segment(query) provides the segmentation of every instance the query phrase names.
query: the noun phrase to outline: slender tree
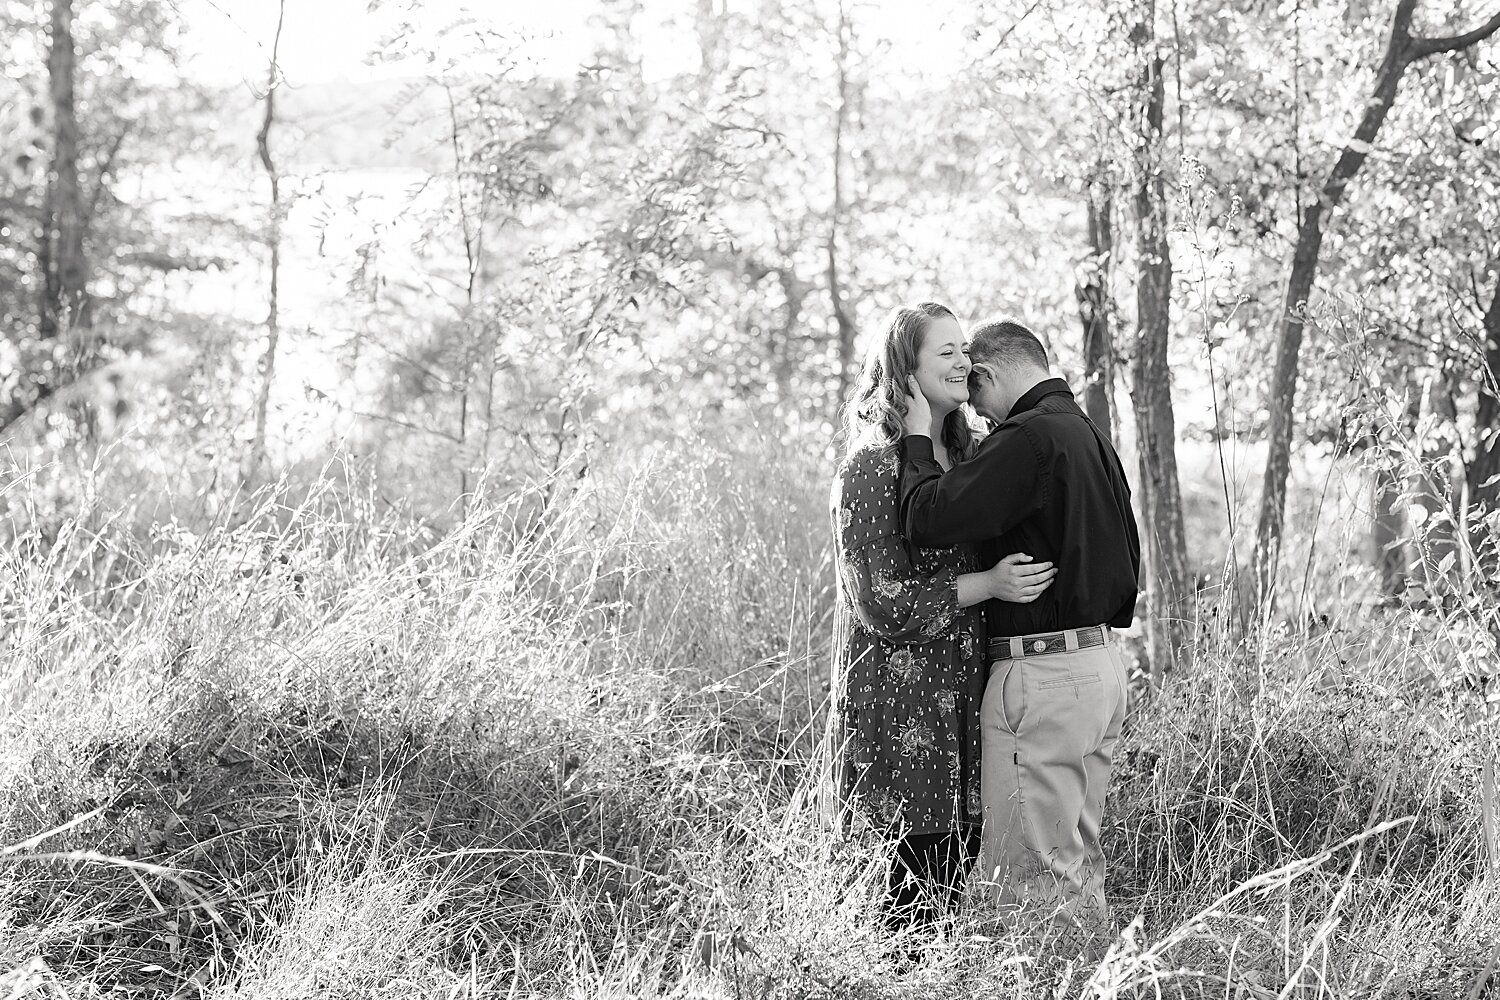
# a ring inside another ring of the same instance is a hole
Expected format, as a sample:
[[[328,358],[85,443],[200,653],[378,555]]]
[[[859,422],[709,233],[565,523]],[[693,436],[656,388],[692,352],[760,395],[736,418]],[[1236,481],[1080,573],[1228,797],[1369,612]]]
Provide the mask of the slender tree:
[[[1412,35],[1412,21],[1418,0],[1399,0],[1392,18],[1389,39],[1370,94],[1352,140],[1345,145],[1325,179],[1317,197],[1308,201],[1299,214],[1297,235],[1282,301],[1283,305],[1269,401],[1269,442],[1254,558],[1256,599],[1263,602],[1271,597],[1283,533],[1286,487],[1290,464],[1296,386],[1308,301],[1316,278],[1326,220],[1344,199],[1348,186],[1364,164],[1397,95],[1402,76],[1412,64],[1432,56],[1472,47],[1500,30],[1500,10],[1477,29],[1449,37],[1425,38]]]
[[[1466,464],[1465,474],[1469,511],[1469,550],[1474,554],[1476,575],[1481,579],[1500,580],[1500,539],[1490,529],[1484,515],[1500,511],[1500,279],[1498,279],[1482,320],[1482,365],[1478,381],[1475,425],[1477,438],[1472,456]]]
[[[107,396],[117,414],[127,405],[112,387],[120,381],[98,370],[144,340],[145,327],[137,328],[126,345],[106,345],[102,307],[128,314],[128,301],[141,283],[164,271],[209,266],[212,259],[182,252],[172,244],[179,234],[206,221],[207,215],[155,214],[150,195],[117,198],[116,179],[123,173],[156,175],[152,168],[176,158],[193,126],[186,109],[203,107],[204,91],[184,77],[137,70],[146,63],[161,67],[176,65],[176,9],[165,3],[83,4],[75,0],[42,0],[0,4],[0,45],[7,46],[9,76],[0,72],[0,285],[0,336],[14,352],[0,368],[0,435],[54,404],[71,411],[81,432],[94,433]],[[110,289],[108,299],[96,295],[101,281]]]
[[[725,13],[722,0],[696,0],[693,22],[697,38],[700,58],[697,81],[701,89],[711,84],[714,77],[722,68],[724,59]]]
[[[1435,599],[1451,593],[1459,582],[1461,553],[1454,514],[1462,503],[1462,478],[1454,473],[1461,455],[1456,437],[1457,407],[1447,373],[1433,372],[1426,377],[1414,397],[1419,403],[1420,462],[1414,470],[1410,491],[1413,500],[1429,512],[1421,527],[1418,549],[1420,580],[1428,596]]]
[[[265,458],[267,415],[270,395],[274,378],[279,338],[279,283],[282,219],[280,176],[271,152],[271,132],[276,120],[276,93],[280,83],[279,46],[284,24],[285,0],[279,0],[278,18],[271,50],[261,125],[256,135],[256,144],[259,158],[268,179],[270,195],[270,217],[267,238],[269,249],[269,287],[266,344],[259,364],[259,383],[255,404],[255,427],[246,479],[253,478]]]
[[[1474,455],[1466,468],[1470,501],[1483,504],[1491,510],[1500,509],[1500,279],[1496,280],[1495,288],[1482,320],[1483,348],[1483,368],[1477,392],[1476,427],[1478,432]]]
[[[843,162],[845,158],[845,135],[849,120],[851,84],[849,62],[851,24],[846,0],[839,0],[836,27],[836,88],[832,154],[832,199],[828,215],[828,228],[826,240],[826,272],[831,308],[836,327],[838,367],[837,395],[834,404],[835,410],[847,398],[851,387],[855,364],[854,351],[856,328],[848,303],[840,272],[838,247],[840,230],[846,211],[843,178]]]
[[[448,138],[453,159],[455,200],[464,253],[465,274],[463,315],[466,323],[472,321],[483,263],[485,227],[487,222],[489,199],[486,191],[471,192],[469,177],[471,171],[464,148],[465,123],[459,112],[459,98],[452,83],[441,81],[448,113]],[[467,339],[460,349],[462,359],[459,386],[459,405],[457,433],[461,511],[466,514],[469,502],[471,468],[479,458],[470,439],[470,412],[478,345]]]
[[[47,66],[53,119],[52,158],[46,181],[42,234],[39,250],[43,273],[40,330],[43,338],[53,338],[68,330],[76,364],[84,361],[91,349],[87,292],[89,267],[84,248],[85,208],[79,173],[79,131],[74,98],[76,52],[73,31],[74,13],[72,0],[52,0],[50,7],[50,33]]]
[[[1136,426],[1140,491],[1148,560],[1151,615],[1148,637],[1152,673],[1158,675],[1172,667],[1186,631],[1183,602],[1187,587],[1185,534],[1175,449],[1175,428],[1167,350],[1170,327],[1172,264],[1169,245],[1165,185],[1162,166],[1164,87],[1162,72],[1165,60],[1154,49],[1154,2],[1148,2],[1138,34],[1142,38],[1134,196],[1138,254],[1137,325],[1132,375],[1132,401]]]
[[[1404,593],[1407,579],[1406,536],[1406,521],[1402,499],[1404,492],[1401,479],[1392,465],[1397,459],[1391,455],[1376,465],[1373,484],[1372,557],[1379,574],[1381,594],[1387,597],[1397,597]]]
[[[1088,186],[1088,223],[1089,255],[1079,266],[1075,276],[1075,292],[1082,326],[1085,373],[1083,394],[1085,412],[1110,440],[1114,440],[1112,401],[1114,346],[1113,346],[1111,281],[1114,251],[1112,218],[1113,194],[1101,160],[1096,166]]]

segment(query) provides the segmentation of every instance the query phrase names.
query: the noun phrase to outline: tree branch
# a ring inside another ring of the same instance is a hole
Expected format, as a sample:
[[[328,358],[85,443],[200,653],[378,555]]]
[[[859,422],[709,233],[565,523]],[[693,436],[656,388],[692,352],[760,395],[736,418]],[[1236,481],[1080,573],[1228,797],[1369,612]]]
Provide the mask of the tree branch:
[[[1465,49],[1490,37],[1500,30],[1500,9],[1484,24],[1468,32],[1453,36],[1434,38],[1411,38],[1407,52],[1407,61],[1413,61],[1437,54]]]
[[[85,227],[91,226],[97,211],[99,200],[106,187],[107,181],[113,172],[116,158],[134,123],[127,121],[110,143],[100,164],[93,189],[89,197],[83,218]]]
[[[24,402],[17,396],[0,408],[0,437],[8,432],[10,428],[31,413],[39,409],[57,390],[49,383],[43,382],[35,385],[36,395],[31,400]]]
[[[226,259],[214,256],[175,255],[164,252],[145,250],[127,252],[120,257],[121,262],[131,264],[155,271],[168,272],[181,270],[204,271],[211,269],[225,269],[231,265]]]
[[[456,444],[463,444],[463,439],[452,433],[433,427],[427,427],[390,415],[360,410],[354,407],[344,406],[335,398],[313,387],[307,386],[308,393],[318,400],[329,404],[338,412],[358,418],[378,421],[400,427],[413,432],[434,436]]]
[[[113,369],[118,371],[120,362],[100,363],[97,358],[85,360],[83,364],[52,372],[54,378],[44,381],[32,376],[31,385],[35,395],[24,401],[14,394],[10,402],[0,407],[0,435],[4,435],[32,414],[40,412],[55,398],[66,403],[68,397],[76,395],[103,372]]]

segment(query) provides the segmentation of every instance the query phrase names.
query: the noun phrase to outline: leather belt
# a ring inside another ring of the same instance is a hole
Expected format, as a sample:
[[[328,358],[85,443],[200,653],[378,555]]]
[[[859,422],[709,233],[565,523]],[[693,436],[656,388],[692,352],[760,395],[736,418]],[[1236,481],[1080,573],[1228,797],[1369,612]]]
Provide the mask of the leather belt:
[[[1113,630],[1108,624],[1077,629],[1068,629],[1057,632],[993,638],[988,641],[988,656],[990,660],[1045,655],[1105,645],[1113,641]]]

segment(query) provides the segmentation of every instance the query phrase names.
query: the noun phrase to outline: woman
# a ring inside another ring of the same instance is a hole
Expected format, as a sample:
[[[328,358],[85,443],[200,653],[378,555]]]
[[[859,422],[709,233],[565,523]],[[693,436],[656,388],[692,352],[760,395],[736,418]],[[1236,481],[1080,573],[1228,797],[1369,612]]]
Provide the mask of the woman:
[[[1029,602],[1050,585],[1055,569],[1016,553],[981,573],[969,548],[915,549],[902,538],[898,508],[899,451],[910,376],[931,403],[934,452],[944,469],[971,456],[977,444],[961,406],[968,398],[969,363],[963,333],[952,311],[938,303],[896,308],[867,361],[845,411],[847,451],[833,486],[832,504],[838,573],[834,686],[835,778],[844,820],[899,837],[885,906],[893,927],[931,922],[957,902],[976,845],[979,821],[980,709],[986,674],[981,602],[990,599]]]

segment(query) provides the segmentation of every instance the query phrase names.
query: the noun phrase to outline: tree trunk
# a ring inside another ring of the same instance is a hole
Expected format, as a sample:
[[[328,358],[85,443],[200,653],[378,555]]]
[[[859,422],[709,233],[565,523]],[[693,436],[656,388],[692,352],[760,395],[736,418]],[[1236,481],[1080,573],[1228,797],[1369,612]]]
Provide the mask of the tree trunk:
[[[269,181],[270,193],[270,225],[268,235],[270,258],[269,293],[266,346],[259,367],[260,382],[255,403],[255,427],[246,479],[254,478],[265,458],[268,405],[274,378],[279,338],[279,280],[282,210],[278,172],[270,150],[270,134],[275,121],[275,96],[279,81],[278,55],[285,10],[285,0],[281,0],[276,31],[273,40],[262,124],[256,136],[257,152]]]
[[[1481,374],[1476,411],[1477,442],[1473,459],[1468,463],[1467,476],[1470,503],[1480,503],[1490,510],[1500,509],[1500,281],[1497,281],[1494,293],[1483,319],[1484,353],[1484,370]]]
[[[1436,602],[1455,592],[1462,573],[1457,520],[1462,480],[1455,474],[1456,440],[1456,406],[1451,390],[1434,374],[1422,388],[1419,398],[1422,417],[1416,425],[1424,431],[1419,446],[1420,465],[1414,472],[1411,490],[1414,501],[1428,513],[1413,535],[1421,584],[1429,600]]]
[[[838,265],[838,234],[845,212],[843,184],[844,135],[848,120],[850,83],[848,74],[849,36],[850,29],[847,4],[841,0],[838,9],[837,36],[837,93],[833,140],[832,171],[832,202],[829,213],[829,225],[826,243],[826,274],[836,327],[838,379],[834,409],[836,413],[848,398],[854,376],[854,345],[856,328],[847,304]]]
[[[50,169],[44,179],[41,212],[41,225],[38,233],[37,262],[41,283],[38,313],[39,317],[38,331],[40,338],[50,341],[56,339],[59,333],[61,292],[57,282],[57,271],[54,260],[57,207],[56,186],[53,174]]]
[[[701,88],[700,98],[708,95],[706,89],[722,66],[723,56],[724,13],[721,0],[697,0],[694,21],[700,57],[698,80]]]
[[[1391,466],[1392,458],[1378,461],[1374,475],[1374,488],[1372,536],[1373,560],[1378,569],[1382,597],[1399,598],[1406,590],[1407,560],[1405,547],[1406,519],[1399,503],[1403,493],[1402,477]]]
[[[1254,558],[1256,598],[1259,603],[1272,599],[1283,529],[1287,477],[1289,473],[1296,386],[1308,301],[1315,281],[1324,231],[1325,216],[1335,210],[1345,195],[1349,183],[1359,172],[1395,99],[1402,76],[1411,63],[1435,54],[1466,48],[1500,30],[1500,12],[1478,29],[1461,35],[1431,39],[1412,37],[1410,29],[1417,0],[1399,0],[1392,22],[1390,38],[1373,87],[1353,139],[1343,149],[1318,194],[1302,212],[1285,293],[1269,401],[1269,443]]]
[[[49,87],[54,119],[52,161],[47,180],[42,257],[44,267],[41,333],[50,338],[67,331],[75,365],[85,367],[93,349],[86,292],[89,270],[84,251],[84,206],[78,166],[79,136],[74,97],[75,56],[72,0],[52,0],[50,11],[50,39],[48,59]]]
[[[481,191],[478,205],[473,207],[465,192],[466,162],[462,143],[463,127],[452,85],[444,81],[443,85],[449,116],[449,139],[454,171],[454,187],[465,259],[465,306],[463,312],[463,323],[472,324],[479,277],[483,268],[484,236],[488,200]],[[470,500],[471,468],[483,458],[474,452],[470,443],[468,426],[476,358],[466,341],[463,352],[462,381],[459,396],[459,416],[457,433],[460,499],[460,521],[466,520]],[[633,20],[639,9],[637,5],[630,7],[623,29],[627,42]],[[621,47],[637,56],[632,46],[626,44]]]
[[[1148,640],[1152,674],[1158,677],[1172,666],[1187,634],[1185,596],[1191,592],[1186,567],[1185,535],[1175,450],[1175,427],[1167,351],[1170,326],[1172,267],[1167,232],[1165,185],[1160,163],[1164,96],[1162,70],[1164,59],[1148,51],[1142,71],[1139,145],[1137,151],[1135,205],[1138,227],[1137,329],[1132,384],[1132,399],[1138,439],[1137,447],[1150,580]]]
[[[1112,195],[1100,162],[1089,185],[1088,202],[1089,256],[1078,268],[1074,288],[1083,330],[1083,348],[1085,371],[1083,396],[1085,412],[1110,441],[1114,442],[1111,390],[1113,385],[1113,345],[1111,325],[1112,303],[1110,293],[1113,256]]]
[[[788,398],[793,391],[794,375],[800,361],[802,352],[798,343],[798,329],[806,298],[816,289],[815,283],[802,280],[789,265],[776,269],[775,273],[785,301],[783,320],[777,338],[777,351],[775,373],[777,391],[781,398]]]

